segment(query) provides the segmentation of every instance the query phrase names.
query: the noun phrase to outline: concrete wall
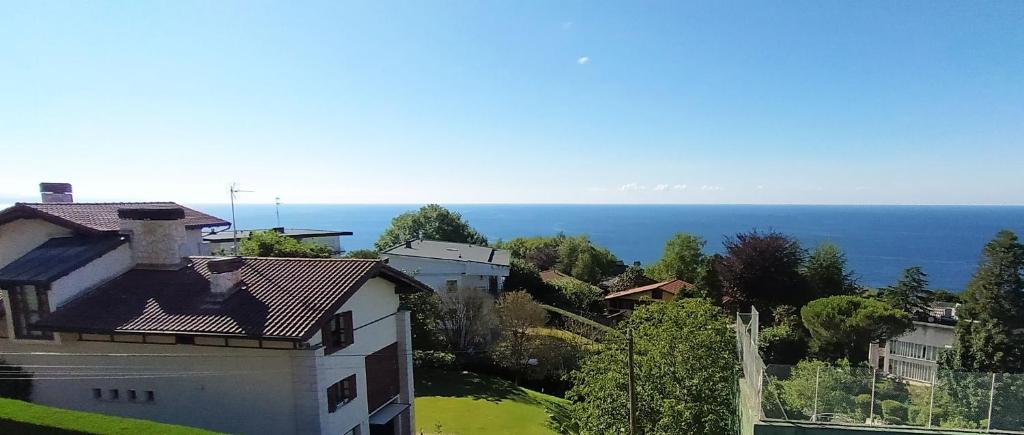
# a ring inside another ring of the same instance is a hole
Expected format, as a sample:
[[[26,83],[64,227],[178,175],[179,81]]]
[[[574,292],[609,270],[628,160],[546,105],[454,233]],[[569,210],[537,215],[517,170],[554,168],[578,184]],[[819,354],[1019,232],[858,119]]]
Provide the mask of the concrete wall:
[[[38,219],[19,219],[0,226],[0,240],[4,241],[0,245],[0,268],[19,258],[51,238],[73,236],[74,232],[69,229]]]
[[[914,330],[894,339],[889,341],[883,349],[878,349],[877,347],[869,348],[869,358],[881,358],[881,370],[886,373],[894,374],[893,365],[898,364],[909,365],[916,368],[911,370],[918,373],[917,377],[906,374],[901,374],[913,380],[923,382],[929,382],[938,366],[937,361],[938,355],[933,359],[926,359],[903,356],[894,353],[894,341],[917,344],[935,347],[939,349],[948,349],[953,346],[955,339],[955,327],[951,326],[924,322],[914,322]],[[869,359],[869,361],[876,361],[876,359]],[[877,352],[877,356],[873,355]]]
[[[504,279],[509,273],[510,267],[479,263],[393,255],[383,253],[382,257],[387,258],[390,265],[410,275],[439,292],[446,292],[446,280],[457,280],[459,288],[476,288],[485,290],[489,288],[489,282],[491,275],[499,278],[499,289],[503,289]]]
[[[89,290],[126,272],[133,267],[131,246],[124,244],[88,264],[55,281],[50,287],[49,300],[51,311]]]

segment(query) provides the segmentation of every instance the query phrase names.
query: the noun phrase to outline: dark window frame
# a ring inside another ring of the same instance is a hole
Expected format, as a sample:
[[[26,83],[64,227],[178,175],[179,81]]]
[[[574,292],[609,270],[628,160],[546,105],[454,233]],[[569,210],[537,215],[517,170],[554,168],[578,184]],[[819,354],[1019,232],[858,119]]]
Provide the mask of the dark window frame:
[[[325,349],[325,355],[331,354],[354,344],[353,315],[352,311],[346,311],[344,312],[335,314],[327,323],[322,330],[323,340],[323,345]]]
[[[327,396],[328,412],[331,413],[335,412],[341,407],[353,401],[357,396],[357,390],[356,375],[354,374],[330,386],[327,390]]]
[[[54,336],[52,332],[33,330],[28,326],[35,321],[28,318],[33,314],[37,316],[37,320],[50,313],[48,294],[49,288],[45,286],[27,285],[16,285],[8,289],[10,300],[12,321],[14,329],[14,338],[22,340],[53,340]],[[34,292],[37,310],[30,310],[26,293],[31,288]]]

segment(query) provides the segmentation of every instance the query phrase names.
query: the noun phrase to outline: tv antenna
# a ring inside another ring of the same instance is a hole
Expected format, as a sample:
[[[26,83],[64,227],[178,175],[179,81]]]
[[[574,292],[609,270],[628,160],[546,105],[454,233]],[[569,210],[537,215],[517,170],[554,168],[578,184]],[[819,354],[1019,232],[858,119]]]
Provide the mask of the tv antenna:
[[[279,208],[281,204],[280,199],[280,197],[275,197],[275,213],[276,217],[277,227],[281,227]]]
[[[236,224],[235,205],[235,200],[238,193],[254,192],[252,191],[239,189],[238,182],[233,182],[230,186],[229,190],[230,194],[231,211],[233,243],[233,252],[235,256],[239,255],[238,234],[238,228]]]

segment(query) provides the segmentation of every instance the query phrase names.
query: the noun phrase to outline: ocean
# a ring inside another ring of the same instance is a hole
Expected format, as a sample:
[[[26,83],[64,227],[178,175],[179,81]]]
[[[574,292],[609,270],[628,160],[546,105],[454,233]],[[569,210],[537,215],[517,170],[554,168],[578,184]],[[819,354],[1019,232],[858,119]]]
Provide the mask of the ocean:
[[[493,241],[521,236],[586,233],[595,243],[606,247],[625,262],[640,261],[646,264],[657,260],[667,239],[676,232],[686,232],[702,236],[707,241],[706,252],[722,252],[722,241],[736,233],[753,230],[774,230],[793,236],[808,250],[823,241],[833,242],[845,251],[851,268],[863,285],[878,287],[891,284],[907,266],[921,266],[929,277],[932,287],[958,291],[963,289],[975,270],[983,245],[1002,229],[1011,229],[1024,237],[1024,206],[822,206],[788,205],[445,205],[463,215],[469,223]],[[354,231],[354,235],[341,239],[345,250],[370,248],[395,215],[419,207],[415,205],[287,205],[280,206],[281,225],[288,227]],[[239,229],[276,227],[274,205],[243,204],[235,207]],[[193,207],[230,220],[230,206],[223,204],[200,204]]]

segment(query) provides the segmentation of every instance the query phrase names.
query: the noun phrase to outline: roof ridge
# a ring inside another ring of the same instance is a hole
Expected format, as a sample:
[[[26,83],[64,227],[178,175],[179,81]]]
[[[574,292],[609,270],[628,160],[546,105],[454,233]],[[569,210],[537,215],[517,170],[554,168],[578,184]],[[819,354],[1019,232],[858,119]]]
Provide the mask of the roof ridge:
[[[269,260],[302,261],[323,261],[327,262],[334,261],[363,262],[382,262],[383,259],[340,258],[310,258],[288,257],[272,257],[250,256],[238,256],[244,259]],[[206,255],[202,256],[192,256],[186,257],[192,259],[219,259],[233,257],[235,256],[225,256]]]
[[[63,203],[55,202],[48,203],[44,202],[17,202],[14,204],[29,205],[56,205],[60,206],[81,205],[107,205],[130,204],[170,204],[181,205],[173,201],[113,201],[111,202],[67,202]]]

